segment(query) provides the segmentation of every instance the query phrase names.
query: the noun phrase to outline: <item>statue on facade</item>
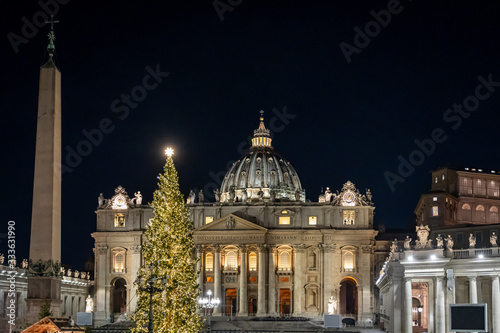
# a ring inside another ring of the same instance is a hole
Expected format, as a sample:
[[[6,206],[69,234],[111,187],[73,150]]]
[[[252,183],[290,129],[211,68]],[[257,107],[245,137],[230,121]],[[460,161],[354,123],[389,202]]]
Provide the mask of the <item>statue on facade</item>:
[[[263,201],[264,191],[263,193],[262,189],[259,189],[258,194],[257,192],[259,199],[259,201]]]
[[[79,277],[79,271],[77,270],[75,270],[73,274],[74,277],[77,278]]]
[[[276,194],[275,190],[271,189],[270,192],[270,201],[272,202],[276,201]]]
[[[300,196],[301,194],[299,190],[296,190],[295,195],[295,199],[296,201],[300,201]]]
[[[370,189],[367,189],[366,192],[366,197],[369,203],[373,202],[372,201],[372,194]]]
[[[231,186],[229,190],[229,202],[231,202],[231,203],[235,201],[235,191],[234,186]]]
[[[86,274],[88,273],[84,272],[80,272],[80,277],[81,279],[85,279],[86,278]]]
[[[471,233],[470,232],[469,241],[469,248],[475,248],[476,244],[476,237]]]
[[[394,239],[394,240],[391,245],[390,247],[390,251],[391,253],[395,253],[397,249],[398,245],[397,247],[397,239]]]
[[[329,187],[326,187],[326,190],[324,195],[325,197],[325,201],[326,203],[330,203],[332,198],[332,193]]]
[[[28,261],[27,259],[23,259],[22,263],[22,267],[23,269],[27,269],[28,267]]]
[[[411,238],[407,235],[405,240],[404,241],[404,248],[405,250],[409,250],[411,249],[411,245],[410,244],[412,240],[412,238]]]
[[[67,271],[67,276],[70,277],[72,276],[72,272],[70,268],[68,268]]]
[[[204,194],[202,189],[199,190],[198,199],[199,197],[198,203],[203,203],[204,201]]]
[[[92,312],[93,310],[93,300],[91,296],[89,294],[86,299],[86,310],[84,311],[88,312]]]
[[[60,267],[60,275],[64,276],[65,272],[65,268],[64,267]]]
[[[426,225],[418,225],[417,227],[416,225],[416,230],[418,239],[416,242],[416,248],[419,249],[423,249],[429,247],[430,244],[431,246],[431,242],[428,242],[428,239],[430,230],[428,226]]]
[[[328,303],[328,314],[335,314],[337,310],[337,303],[338,303],[336,298],[333,297],[335,296],[330,296]]]
[[[490,242],[492,247],[496,247],[498,246],[497,243],[497,236],[495,231],[493,231],[491,236],[490,237]]]
[[[442,249],[444,245],[443,236],[442,238],[441,234],[437,234],[439,235],[436,238],[436,246],[438,249]]]
[[[190,190],[186,203],[189,204],[194,204],[195,198],[196,196],[193,190]]]
[[[248,196],[246,188],[244,188],[240,191],[242,191],[242,197],[241,201],[244,203],[246,203],[248,199]]]
[[[0,265],[3,265],[4,263],[5,258],[3,254],[0,254]]]
[[[454,242],[452,237],[450,236],[452,235],[448,235],[446,239],[445,237],[446,244],[446,247],[448,251],[452,251],[453,250]]]
[[[102,207],[104,204],[105,200],[103,196],[103,192],[102,194],[101,192],[98,198],[98,208]]]
[[[140,191],[134,193],[135,199],[134,197],[136,205],[141,205],[142,203],[142,195]]]
[[[17,260],[15,259],[10,259],[8,262],[10,267],[12,268],[16,267],[17,263]]]
[[[220,193],[219,189],[217,189],[213,190],[213,192],[215,197],[215,201],[217,202],[220,202]]]

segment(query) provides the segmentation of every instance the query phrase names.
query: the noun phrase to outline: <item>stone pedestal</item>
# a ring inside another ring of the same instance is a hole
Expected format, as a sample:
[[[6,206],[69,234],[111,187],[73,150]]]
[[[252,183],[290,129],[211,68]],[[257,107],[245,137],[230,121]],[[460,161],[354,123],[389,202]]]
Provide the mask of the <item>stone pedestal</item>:
[[[43,305],[49,302],[53,317],[54,316],[61,316],[61,279],[53,277],[28,277],[28,293],[26,301],[27,305],[27,317],[28,323],[32,324],[39,320],[39,314]]]

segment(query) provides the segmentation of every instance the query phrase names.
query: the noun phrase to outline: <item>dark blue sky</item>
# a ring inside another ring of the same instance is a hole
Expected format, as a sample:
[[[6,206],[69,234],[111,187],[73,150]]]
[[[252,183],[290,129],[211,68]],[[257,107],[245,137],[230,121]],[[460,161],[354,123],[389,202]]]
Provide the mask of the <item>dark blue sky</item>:
[[[228,162],[240,156],[242,144],[258,125],[258,111],[264,108],[267,125],[276,115],[273,109],[296,116],[285,125],[276,120],[273,146],[296,168],[309,199],[316,202],[321,186],[337,190],[349,179],[363,192],[370,187],[376,207],[375,221],[391,228],[408,228],[414,220],[413,210],[421,193],[430,189],[430,170],[446,164],[500,169],[500,157],[498,153],[500,90],[493,92],[457,128],[456,121],[443,120],[446,110],[474,95],[479,76],[500,82],[500,3],[493,1],[401,1],[398,7],[394,1],[232,1],[233,6],[220,17],[211,1],[86,1],[61,1],[56,16],[56,61],[62,72],[63,134],[64,159],[69,150],[77,150],[85,145],[85,131],[94,133],[104,118],[112,130],[80,160],[72,160],[72,172],[63,174],[63,262],[80,269],[86,256],[91,255],[96,221],[94,213],[100,191],[110,199],[116,186],[123,185],[131,195],[139,189],[144,195],[144,202],[150,202],[164,161],[163,148],[173,145],[182,191],[187,194],[190,188],[210,188],[224,172]],[[31,217],[39,70],[44,61],[48,25],[23,38],[23,25],[45,15],[39,4],[33,1],[29,3],[1,2],[0,9],[4,16],[0,23],[2,71],[0,102],[3,147],[1,213],[5,233],[8,220],[16,220],[19,258],[25,258],[28,252]],[[385,171],[398,173],[399,155],[407,159],[417,147],[414,141],[428,139],[435,128],[441,128],[447,137],[392,191],[384,176]],[[140,96],[148,68],[170,73],[153,89],[153,80],[147,81],[147,96]],[[369,36],[356,39],[358,47],[348,63],[339,45],[355,45],[356,30],[364,31],[368,22]],[[142,101],[125,106],[122,96],[132,92]],[[14,34],[25,39],[16,52],[10,40]],[[371,10],[377,12],[386,27],[376,26]],[[380,10],[392,9],[390,21]]]

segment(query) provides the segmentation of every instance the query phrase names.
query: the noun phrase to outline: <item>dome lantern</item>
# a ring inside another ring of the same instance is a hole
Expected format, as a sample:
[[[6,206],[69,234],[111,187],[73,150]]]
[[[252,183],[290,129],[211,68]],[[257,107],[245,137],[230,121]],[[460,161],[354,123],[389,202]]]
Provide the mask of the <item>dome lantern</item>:
[[[260,112],[261,116],[260,117],[260,123],[258,129],[254,130],[254,136],[252,139],[252,148],[263,148],[265,147],[272,148],[271,144],[272,140],[270,136],[270,132],[269,130],[265,128],[264,122],[264,118],[263,116],[264,112],[262,109]]]

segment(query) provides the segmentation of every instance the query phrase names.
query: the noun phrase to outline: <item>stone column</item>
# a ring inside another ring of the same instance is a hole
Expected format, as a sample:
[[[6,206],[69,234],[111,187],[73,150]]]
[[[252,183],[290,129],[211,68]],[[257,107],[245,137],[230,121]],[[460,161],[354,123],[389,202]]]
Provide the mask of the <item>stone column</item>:
[[[99,324],[104,324],[108,320],[107,316],[106,297],[107,297],[106,290],[106,282],[105,278],[106,274],[106,263],[108,255],[108,247],[103,245],[96,245],[95,250],[96,259],[95,280],[95,295],[94,299],[95,303],[95,321]],[[69,297],[66,300],[66,316],[70,315],[69,310],[70,312],[69,303]]]
[[[445,325],[446,321],[445,314],[444,288],[444,279],[441,277],[436,277],[436,292],[435,296],[436,304],[435,317],[436,333],[445,333]]]
[[[266,245],[259,245],[258,269],[258,287],[257,312],[257,316],[265,316],[266,312],[265,305],[265,295],[266,287],[265,283],[266,275],[266,267],[265,263],[266,249],[267,249]]]
[[[412,316],[412,283],[411,278],[404,278],[404,311],[403,322],[404,332],[407,333],[412,333],[413,329]]]
[[[499,276],[497,275],[492,277],[492,333],[500,333],[500,289]]]
[[[402,282],[400,277],[393,276],[393,312],[391,320],[392,327],[388,330],[391,332],[398,332],[401,330],[402,324],[401,326],[402,321],[401,319],[402,315],[401,311],[402,301]]]
[[[469,276],[469,303],[476,304],[477,304],[477,291],[476,276]]]
[[[240,260],[240,275],[239,284],[240,288],[239,293],[239,307],[238,316],[248,316],[248,312],[247,281],[248,280],[247,273],[247,262],[246,258],[247,252],[247,247],[244,245],[240,245],[239,248],[241,262]]]
[[[293,298],[294,302],[293,315],[300,315],[303,313],[304,303],[304,287],[303,278],[304,274],[303,270],[304,258],[306,246],[304,244],[300,244],[295,246],[295,255],[294,278],[294,289]]]
[[[276,276],[275,259],[277,255],[277,250],[276,246],[272,245],[273,246],[269,246],[269,255],[268,274],[269,272],[268,281],[269,279],[268,286],[268,316],[276,316]]]
[[[214,298],[219,298],[221,302],[221,305],[224,305],[224,301],[221,296],[221,291],[222,287],[221,280],[221,274],[220,251],[220,246],[218,245],[214,245],[214,294]],[[217,307],[213,309],[213,314],[216,315],[220,315],[221,313],[221,307]]]
[[[131,246],[131,254],[132,258],[131,263],[131,280],[128,284],[130,285],[131,292],[128,294],[131,298],[129,306],[130,313],[134,312],[136,307],[137,301],[137,297],[133,297],[136,293],[136,287],[133,285],[137,278],[138,273],[141,266],[141,253],[142,245]]]
[[[332,279],[333,273],[332,269],[333,265],[333,260],[334,244],[320,244],[320,248],[323,253],[323,261],[324,259],[323,268],[323,300],[322,304],[323,304],[321,311],[322,310],[324,314],[328,314],[328,306],[329,298],[332,296],[336,297],[336,295],[333,295],[333,291],[332,289],[333,283]],[[337,306],[338,308],[338,301]]]
[[[449,306],[450,304],[454,304],[456,303],[455,298],[455,277],[448,276],[447,281],[446,296],[445,313],[445,317],[449,319]],[[450,321],[446,320],[446,332],[450,332],[449,322]]]
[[[200,297],[204,297],[204,271],[203,266],[204,268],[203,261],[204,257],[203,256],[203,246],[199,245],[196,245],[196,257],[198,260],[196,265],[197,277],[197,281],[198,287],[200,290]],[[202,314],[203,310],[200,306],[197,310],[197,313]]]

